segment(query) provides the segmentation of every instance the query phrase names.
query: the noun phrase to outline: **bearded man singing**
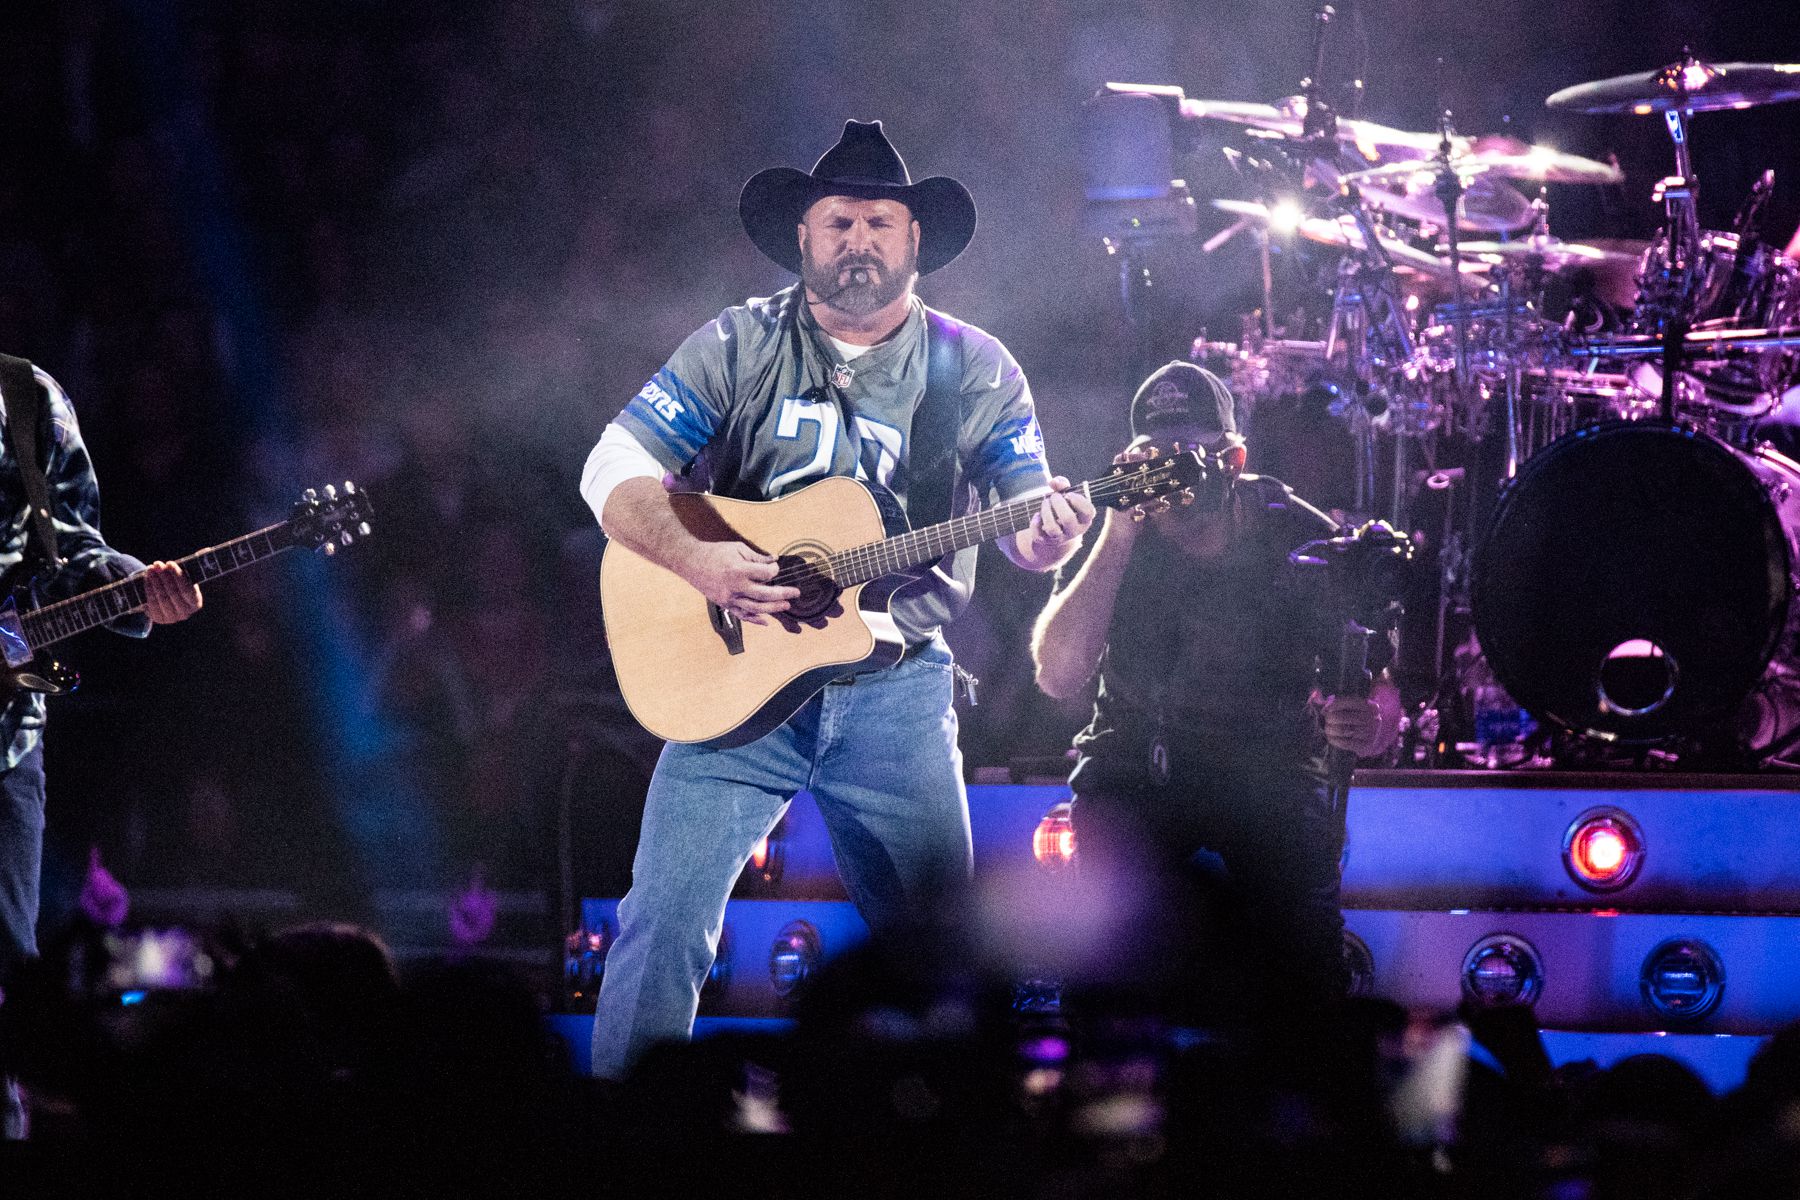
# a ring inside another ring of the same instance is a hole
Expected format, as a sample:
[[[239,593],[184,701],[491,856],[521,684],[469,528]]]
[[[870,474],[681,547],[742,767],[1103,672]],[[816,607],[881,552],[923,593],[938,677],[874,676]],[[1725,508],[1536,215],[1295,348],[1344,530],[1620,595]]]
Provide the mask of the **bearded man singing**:
[[[776,559],[739,541],[700,541],[679,522],[667,491],[696,486],[736,499],[773,500],[827,476],[851,476],[893,499],[914,527],[962,514],[973,494],[989,503],[1043,497],[1029,527],[999,542],[1007,557],[1027,571],[1051,571],[1074,551],[1094,517],[1090,502],[1048,471],[1028,385],[1014,357],[992,336],[927,308],[914,294],[915,280],[955,260],[974,235],[976,207],[964,186],[943,176],[914,182],[878,123],[852,122],[809,172],[777,167],[750,178],[738,202],[744,229],[762,253],[800,277],[798,285],[726,310],[691,336],[609,425],[586,463],[581,490],[608,536],[678,575],[737,620],[764,624],[801,594],[776,582]],[[718,947],[728,893],[756,843],[771,831],[798,790],[808,789],[819,804],[847,890],[877,936],[971,870],[971,840],[952,700],[954,666],[940,631],[969,603],[977,563],[973,547],[950,556],[890,603],[907,648],[896,666],[839,678],[761,739],[730,748],[670,743],[650,784],[630,890],[619,907],[620,934],[608,954],[594,1029],[593,1072],[617,1079],[654,1043],[689,1036],[701,988]]]

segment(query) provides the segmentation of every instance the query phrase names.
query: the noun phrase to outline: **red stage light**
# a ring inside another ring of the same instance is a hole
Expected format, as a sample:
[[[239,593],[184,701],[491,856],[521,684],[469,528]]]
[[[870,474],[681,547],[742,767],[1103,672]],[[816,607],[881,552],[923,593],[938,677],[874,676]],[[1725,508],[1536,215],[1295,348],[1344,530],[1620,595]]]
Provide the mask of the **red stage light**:
[[[1037,861],[1047,869],[1059,870],[1068,866],[1074,861],[1076,853],[1076,835],[1071,814],[1071,804],[1065,802],[1052,807],[1040,821],[1033,835],[1033,853]]]
[[[747,876],[768,885],[779,884],[784,871],[787,840],[787,819],[785,814],[771,832],[756,842],[751,851],[747,865]]]
[[[1635,877],[1643,862],[1645,846],[1641,831],[1630,817],[1619,809],[1601,808],[1584,813],[1573,822],[1565,833],[1563,851],[1565,867],[1576,882],[1589,890],[1610,891],[1624,887]]]

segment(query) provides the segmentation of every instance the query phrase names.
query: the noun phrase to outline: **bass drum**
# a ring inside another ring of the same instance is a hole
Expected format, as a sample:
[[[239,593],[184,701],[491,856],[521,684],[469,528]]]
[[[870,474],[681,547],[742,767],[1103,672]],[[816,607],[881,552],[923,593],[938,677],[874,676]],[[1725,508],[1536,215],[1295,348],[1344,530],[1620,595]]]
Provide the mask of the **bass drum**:
[[[1501,494],[1472,565],[1473,621],[1483,651],[1500,683],[1528,711],[1576,733],[1648,744],[1679,735],[1709,736],[1729,726],[1778,654],[1791,654],[1790,613],[1800,525],[1800,465],[1767,449],[1746,455],[1701,432],[1658,422],[1610,422],[1576,430],[1532,456]]]

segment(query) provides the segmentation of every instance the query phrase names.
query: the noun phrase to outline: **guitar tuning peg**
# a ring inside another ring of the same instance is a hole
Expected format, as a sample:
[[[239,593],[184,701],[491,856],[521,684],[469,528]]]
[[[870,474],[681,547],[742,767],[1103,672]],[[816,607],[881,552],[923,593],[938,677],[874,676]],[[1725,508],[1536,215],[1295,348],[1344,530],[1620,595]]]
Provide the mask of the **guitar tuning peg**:
[[[316,489],[312,488],[307,488],[303,493],[303,498],[307,503],[312,503],[318,501],[318,493]]]
[[[346,530],[340,533],[339,538],[340,543],[346,546],[352,544],[353,536],[350,531]]]
[[[346,496],[354,495],[357,490],[356,485],[350,481],[346,481],[342,489],[343,494]]]
[[[1132,522],[1143,522],[1149,516],[1141,504],[1130,509]]]
[[[320,548],[325,555],[330,556],[335,555],[336,549],[336,544],[329,541],[325,541]]]
[[[370,524],[366,521],[359,523],[358,529],[358,533],[362,536],[366,537],[370,535],[371,531]]]
[[[1159,447],[1153,445],[1148,448],[1148,457],[1152,459],[1159,458],[1161,452]]]
[[[327,485],[324,489],[324,495],[327,500],[336,500],[338,495],[335,485]]]
[[[1179,503],[1183,506],[1191,505],[1195,501],[1196,497],[1195,491],[1192,487],[1188,487],[1181,490],[1179,498]]]
[[[1160,515],[1169,512],[1172,507],[1171,503],[1167,497],[1159,497],[1151,507],[1151,512],[1155,515]]]

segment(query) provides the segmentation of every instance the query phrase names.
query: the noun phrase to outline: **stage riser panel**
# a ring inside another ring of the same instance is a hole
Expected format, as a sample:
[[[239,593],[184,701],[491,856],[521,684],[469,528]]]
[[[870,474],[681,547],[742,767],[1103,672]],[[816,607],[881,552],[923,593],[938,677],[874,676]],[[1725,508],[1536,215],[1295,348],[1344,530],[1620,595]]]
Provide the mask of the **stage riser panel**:
[[[1543,986],[1534,1008],[1540,1024],[1554,1029],[1729,1034],[1769,1034],[1800,1017],[1800,917],[1492,912],[1428,912],[1353,910],[1345,911],[1346,926],[1367,944],[1374,964],[1373,992],[1414,1008],[1449,1011],[1462,1000],[1462,966],[1471,949],[1486,937],[1503,933],[1523,938],[1537,952],[1543,968]],[[1724,988],[1716,1009],[1696,1021],[1673,1020],[1656,1012],[1643,997],[1640,978],[1645,961],[1659,944],[1674,938],[1697,940],[1710,948],[1723,968]]]
[[[1342,902],[1348,907],[1407,909],[1607,909],[1642,912],[1768,913],[1800,915],[1800,795],[1784,777],[1739,777],[1700,787],[1681,776],[1559,776],[1474,772],[1390,772],[1360,774],[1348,802]],[[1054,785],[975,785],[968,788],[977,872],[1030,864],[1033,832],[1046,810],[1070,798],[1066,788]],[[779,833],[784,861],[780,878],[771,884],[747,871],[733,894],[743,898],[844,899],[825,827],[811,796],[803,791],[793,803]],[[1572,822],[1597,809],[1617,809],[1637,824],[1645,844],[1644,864],[1631,881],[1617,890],[1593,891],[1576,884],[1563,863],[1563,842]]]
[[[1787,777],[1736,777],[1700,785],[1676,775],[1592,776],[1432,772],[1361,774],[1350,798],[1343,892],[1345,905],[1368,908],[1603,908],[1630,911],[1800,914],[1800,796]],[[1608,892],[1579,887],[1564,865],[1563,844],[1571,824],[1597,808],[1624,812],[1640,829],[1645,850],[1640,870],[1624,887]]]

